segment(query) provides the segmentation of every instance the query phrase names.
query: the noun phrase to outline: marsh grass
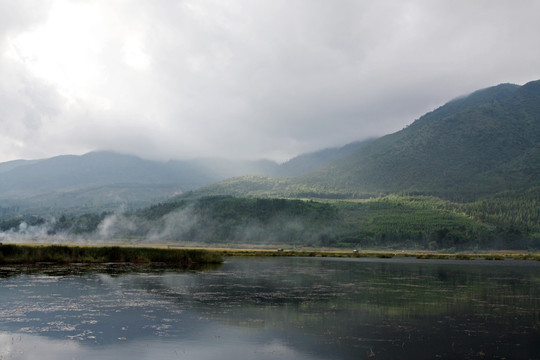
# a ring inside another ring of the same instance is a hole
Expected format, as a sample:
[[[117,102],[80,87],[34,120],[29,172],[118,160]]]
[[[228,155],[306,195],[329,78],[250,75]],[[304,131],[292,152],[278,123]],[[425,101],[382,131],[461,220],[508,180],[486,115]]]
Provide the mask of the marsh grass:
[[[477,259],[496,260],[514,259],[515,260],[535,260],[540,261],[540,254],[536,253],[499,252],[495,253],[445,253],[412,251],[360,251],[356,252],[334,251],[302,250],[285,250],[281,251],[273,250],[249,249],[212,249],[211,251],[215,252],[223,256],[237,256],[241,257],[246,256],[265,257],[263,256],[279,257],[327,257],[350,258],[378,258],[385,259],[407,257],[411,257],[419,259],[454,260],[473,260]]]
[[[223,260],[220,254],[202,249],[172,249],[145,247],[96,246],[34,245],[23,245],[7,244],[0,246],[0,264],[22,264],[45,263],[65,264],[74,263],[132,263],[136,264],[157,263],[183,267],[195,264],[204,264],[221,263]]]
[[[289,250],[282,251],[263,249],[200,249],[149,247],[100,246],[33,245],[24,245],[6,244],[0,246],[0,264],[24,264],[47,263],[63,264],[76,263],[88,264],[111,263],[121,263],[144,264],[160,263],[175,266],[183,267],[195,264],[218,264],[223,262],[223,257],[231,256],[276,257],[328,257],[351,258],[378,258],[385,259],[405,257],[413,257],[419,259],[438,259],[471,260],[479,259],[492,260],[503,260],[507,259],[540,261],[540,253],[530,252],[459,253],[447,253],[408,251],[357,251]]]

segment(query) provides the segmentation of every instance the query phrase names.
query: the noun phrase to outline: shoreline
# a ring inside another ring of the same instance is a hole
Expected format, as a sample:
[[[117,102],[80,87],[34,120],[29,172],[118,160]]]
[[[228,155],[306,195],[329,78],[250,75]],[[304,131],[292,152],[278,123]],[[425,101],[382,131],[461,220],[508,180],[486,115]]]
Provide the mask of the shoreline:
[[[348,258],[405,258],[451,260],[474,260],[478,259],[493,260],[503,260],[507,259],[540,261],[540,252],[501,250],[490,250],[475,252],[460,252],[450,253],[421,250],[366,250],[314,249],[290,249],[276,248],[272,249],[248,248],[193,247],[167,244],[113,245],[19,244],[10,244],[0,244],[0,265],[41,263],[72,264],[78,263],[87,264],[122,263],[145,264],[159,263],[182,267],[198,264],[222,264],[224,257],[321,257]]]
[[[426,259],[473,260],[477,259],[494,260],[503,260],[507,259],[520,260],[533,260],[540,261],[540,252],[494,251],[488,251],[475,253],[471,252],[441,253],[424,251],[398,250],[360,250],[356,252],[351,251],[329,250],[274,250],[252,249],[219,249],[216,248],[207,250],[218,253],[223,256],[233,256],[274,257],[278,256],[291,257],[325,257],[348,258],[409,258]]]
[[[176,267],[184,268],[194,265],[219,264],[223,263],[223,257],[217,253],[202,249],[192,249],[170,248],[122,246],[96,246],[33,244],[1,244],[0,249],[0,265],[33,264],[43,263],[60,264],[100,264],[115,263],[148,264],[164,264]]]

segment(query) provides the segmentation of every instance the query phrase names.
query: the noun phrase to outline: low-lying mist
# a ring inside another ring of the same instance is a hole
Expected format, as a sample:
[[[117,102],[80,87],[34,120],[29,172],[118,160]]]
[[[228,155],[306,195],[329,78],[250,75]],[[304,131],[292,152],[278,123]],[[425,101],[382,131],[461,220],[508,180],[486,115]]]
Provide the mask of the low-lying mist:
[[[226,197],[215,198],[193,201],[189,203],[161,204],[138,212],[130,213],[121,209],[117,212],[98,215],[63,216],[59,218],[41,219],[31,226],[24,219],[8,229],[4,225],[4,231],[0,233],[0,241],[7,243],[14,242],[103,244],[108,243],[149,244],[251,244],[255,245],[278,244],[318,245],[330,236],[333,209],[327,206],[299,201],[294,202],[281,200],[242,200]],[[330,211],[330,216],[323,214]]]
[[[123,209],[99,214],[65,215],[50,218],[32,217],[0,220],[0,242],[10,243],[120,244],[131,245],[143,244],[217,247],[273,245],[282,246],[422,249],[452,251],[487,249],[540,249],[540,239],[526,230],[490,227],[471,218],[444,209],[420,207],[411,199],[383,199],[365,202],[322,202],[297,200],[238,198],[226,196],[214,196],[195,199],[185,199],[167,202],[136,211]]]

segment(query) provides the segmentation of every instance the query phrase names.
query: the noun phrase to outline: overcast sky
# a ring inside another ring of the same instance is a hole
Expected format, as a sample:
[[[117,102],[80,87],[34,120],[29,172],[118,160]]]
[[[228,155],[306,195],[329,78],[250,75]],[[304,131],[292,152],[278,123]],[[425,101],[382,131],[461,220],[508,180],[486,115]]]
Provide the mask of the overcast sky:
[[[213,156],[248,159],[265,158],[283,161],[297,154],[398,131],[429,111],[460,95],[504,82],[521,84],[540,78],[540,0],[393,1],[293,0],[0,0],[0,161],[41,158],[64,154],[80,154],[94,150],[112,150],[160,160]]]

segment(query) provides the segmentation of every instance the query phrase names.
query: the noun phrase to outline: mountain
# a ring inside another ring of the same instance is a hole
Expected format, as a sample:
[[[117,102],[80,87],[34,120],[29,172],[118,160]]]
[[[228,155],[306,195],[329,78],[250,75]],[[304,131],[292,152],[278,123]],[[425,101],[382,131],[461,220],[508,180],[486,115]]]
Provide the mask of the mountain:
[[[13,160],[15,161],[11,161],[0,163],[0,173],[2,173],[10,171],[15,168],[22,166],[31,164],[36,162],[40,160],[36,160],[32,161],[26,160]]]
[[[376,139],[357,149],[349,155],[331,162],[313,171],[286,179],[256,178],[236,178],[201,189],[198,193],[202,195],[230,194],[238,196],[336,197],[358,198],[391,193],[412,193],[432,195],[455,200],[472,200],[502,192],[520,192],[540,187],[540,81],[534,81],[523,85],[503,84],[474,92],[470,95],[458,98],[423,116],[401,131]]]
[[[521,191],[540,184],[540,80],[521,86],[504,84],[476,92],[466,97],[452,101],[436,110],[423,116],[403,130],[376,140],[347,157],[334,162],[313,173],[299,177],[296,182],[308,184],[323,184],[331,188],[353,193],[374,192],[422,192],[450,198],[472,199],[504,191],[514,190]]]
[[[183,191],[189,191],[197,189],[203,186],[227,179],[239,176],[256,175],[282,178],[289,177],[315,170],[320,167],[337,159],[342,158],[354,152],[371,141],[371,139],[354,142],[341,147],[334,147],[299,155],[281,164],[268,160],[242,161],[214,158],[205,158],[185,160],[178,160],[170,161],[166,164],[173,170],[178,181],[182,186]]]
[[[75,190],[83,188],[98,187],[106,185],[124,183],[153,184],[171,184],[172,173],[161,164],[150,161],[146,161],[134,156],[123,155],[107,152],[94,152],[80,156],[69,155],[56,157],[18,166],[9,171],[2,173],[0,179],[0,193],[4,197],[28,197],[61,190]]]
[[[504,84],[481,90],[453,100],[418,119],[401,131],[367,142],[301,155],[281,165],[269,161],[240,162],[206,159],[160,163],[112,153],[91,153],[79,157],[67,156],[30,162],[20,161],[0,164],[0,230],[31,234],[30,229],[41,229],[48,234],[98,234],[110,238],[173,242],[184,241],[209,244],[264,244],[300,246],[415,248],[447,251],[489,249],[540,249],[540,214],[538,210],[540,195],[540,80],[522,86]],[[30,214],[10,218],[8,206],[21,206],[21,201],[56,209],[63,207],[79,208],[79,214],[60,217],[60,221],[49,221],[49,217]],[[82,214],[81,209],[103,209],[117,201],[141,204],[154,202],[152,206],[120,215],[109,216],[105,213]],[[235,177],[198,189],[204,182],[250,172],[260,174]],[[171,193],[190,188],[194,189],[171,199]],[[326,198],[322,201],[302,201],[297,198]],[[168,201],[155,203],[160,196]]]
[[[181,188],[174,180],[174,172],[162,163],[144,160],[137,157],[109,152],[93,152],[80,156],[68,155],[33,161],[17,161],[0,164],[0,207],[17,209],[38,208],[48,211],[52,208],[60,209],[71,208],[90,211],[104,209],[109,210],[125,204],[142,205],[169,197],[175,193],[179,193]]]
[[[236,176],[248,174],[275,174],[280,166],[276,163],[268,160],[248,161],[237,161],[225,159],[213,158],[199,158],[201,159],[179,160],[168,161],[167,165],[173,171],[178,182],[182,187],[182,191],[189,191],[197,189],[203,186]]]
[[[338,148],[331,148],[308,154],[298,156],[283,164],[278,164],[270,160],[238,161],[214,158],[208,158],[162,162],[147,160],[134,156],[105,151],[88,153],[80,156],[66,155],[40,160],[18,160],[0,163],[0,215],[5,213],[9,214],[20,209],[34,209],[39,208],[43,211],[69,209],[77,212],[90,211],[113,210],[122,205],[144,206],[154,202],[163,200],[179,193],[194,190],[206,185],[244,174],[261,174],[273,176],[289,176],[312,170],[338,158],[346,156],[368,142],[357,142]]]
[[[312,171],[326,164],[349,155],[372,141],[374,139],[366,139],[366,140],[354,142],[341,147],[334,147],[300,155],[293,158],[288,161],[283,163],[272,172],[259,172],[263,174],[279,177],[289,177],[298,175]]]

